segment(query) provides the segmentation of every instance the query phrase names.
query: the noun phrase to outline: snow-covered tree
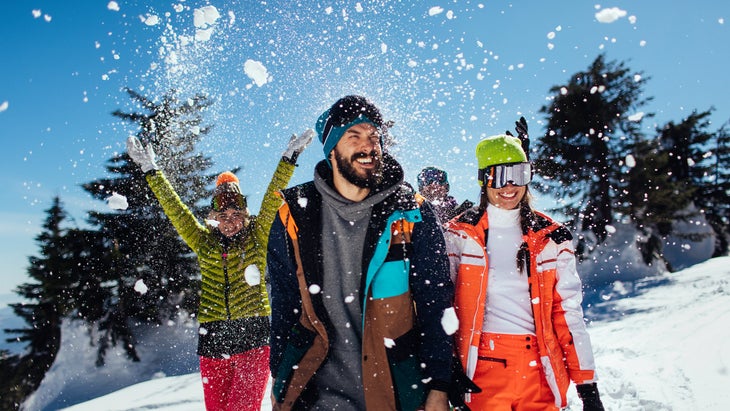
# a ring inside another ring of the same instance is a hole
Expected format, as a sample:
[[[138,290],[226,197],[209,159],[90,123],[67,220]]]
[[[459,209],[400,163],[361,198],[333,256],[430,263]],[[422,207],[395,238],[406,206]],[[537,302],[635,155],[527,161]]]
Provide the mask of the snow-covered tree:
[[[694,200],[703,213],[715,234],[715,246],[713,257],[727,255],[730,238],[730,131],[730,121],[719,129],[713,136],[708,153],[712,154],[711,158],[713,162],[709,168],[707,181],[697,193]]]
[[[180,312],[193,313],[198,303],[199,271],[194,255],[182,241],[167,218],[144,180],[144,175],[124,152],[111,158],[107,167],[110,176],[84,184],[83,188],[99,200],[106,200],[115,193],[126,197],[128,206],[125,210],[89,213],[89,223],[99,230],[99,244],[104,250],[104,257],[96,260],[101,264],[94,268],[95,274],[106,280],[99,284],[105,298],[96,302],[96,307],[88,307],[90,312],[102,313],[89,319],[96,322],[98,334],[98,364],[103,364],[106,351],[111,346],[122,345],[130,359],[138,360],[134,330],[135,326],[144,323],[161,323],[176,316]],[[151,145],[157,154],[159,166],[164,170],[183,201],[197,214],[202,215],[201,200],[211,195],[207,187],[215,177],[204,173],[211,165],[210,159],[195,152],[195,145],[211,128],[202,126],[203,114],[212,102],[205,96],[199,95],[180,101],[173,90],[163,96],[160,102],[155,102],[132,90],[128,90],[130,97],[141,106],[142,111],[129,113],[117,110],[113,115],[138,127],[136,135],[145,144]],[[127,136],[119,136],[121,143]]]
[[[547,115],[547,131],[534,146],[537,154],[535,163],[542,180],[538,188],[542,191],[558,198],[562,204],[555,210],[567,216],[579,231],[592,233],[597,244],[603,243],[607,235],[607,227],[615,221],[615,205],[625,193],[624,158],[629,146],[643,137],[640,131],[641,118],[632,120],[631,115],[651,99],[643,97],[643,85],[648,80],[639,73],[632,73],[623,62],[605,62],[605,55],[599,55],[587,70],[573,74],[567,84],[554,86],[549,90],[553,95],[551,103],[540,110]],[[643,119],[652,115],[644,114]]]
[[[629,217],[632,224],[641,235],[637,240],[637,246],[641,253],[645,264],[650,265],[656,261],[660,261],[671,271],[671,264],[663,257],[663,243],[672,232],[674,220],[678,218],[691,202],[692,190],[687,190],[686,182],[673,179],[670,170],[670,153],[663,149],[659,140],[640,141],[634,145],[631,156],[632,166],[627,173],[627,182],[625,200],[617,208],[618,212]]]

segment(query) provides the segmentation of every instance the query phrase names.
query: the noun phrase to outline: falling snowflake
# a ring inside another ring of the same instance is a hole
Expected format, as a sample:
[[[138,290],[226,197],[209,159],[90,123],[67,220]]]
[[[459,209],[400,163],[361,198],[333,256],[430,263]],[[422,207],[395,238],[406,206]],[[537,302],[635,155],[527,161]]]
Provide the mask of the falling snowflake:
[[[140,279],[135,282],[134,289],[138,293],[143,295],[147,293],[148,289],[148,288],[142,279]]]
[[[106,199],[108,204],[109,208],[119,210],[126,210],[128,207],[128,202],[126,197],[115,192],[113,192],[111,196]]]
[[[443,313],[441,320],[442,329],[443,328],[447,335],[452,335],[458,330],[459,322],[453,307],[448,307]]]

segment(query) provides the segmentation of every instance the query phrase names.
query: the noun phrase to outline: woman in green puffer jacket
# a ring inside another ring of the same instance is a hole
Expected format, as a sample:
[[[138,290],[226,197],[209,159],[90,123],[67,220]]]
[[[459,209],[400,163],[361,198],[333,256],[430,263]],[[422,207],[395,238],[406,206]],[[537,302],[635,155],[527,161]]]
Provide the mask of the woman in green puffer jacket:
[[[275,193],[287,186],[293,173],[297,157],[312,140],[313,130],[308,130],[298,136],[292,136],[265,193],[257,216],[250,215],[236,176],[230,172],[221,173],[218,177],[211,202],[211,212],[203,225],[179,198],[163,173],[156,165],[154,152],[151,146],[144,147],[136,137],[130,137],[127,142],[128,154],[146,175],[146,179],[166,214],[184,241],[197,255],[202,279],[200,302],[197,316],[199,324],[198,354],[207,410],[259,410],[268,379],[270,308],[265,282],[260,280],[265,271],[268,234],[281,200]]]

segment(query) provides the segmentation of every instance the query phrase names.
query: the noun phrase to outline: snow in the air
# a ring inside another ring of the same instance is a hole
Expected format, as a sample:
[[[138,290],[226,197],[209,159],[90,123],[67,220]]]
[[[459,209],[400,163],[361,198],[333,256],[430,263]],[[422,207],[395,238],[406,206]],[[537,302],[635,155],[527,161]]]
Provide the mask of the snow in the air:
[[[299,17],[296,12],[270,21],[256,21],[244,10],[230,11],[223,3],[195,8],[183,1],[134,14],[134,30],[158,30],[161,38],[150,54],[156,57],[142,74],[133,74],[127,86],[149,93],[175,87],[181,92],[204,91],[221,100],[209,110],[222,134],[213,137],[200,148],[220,155],[226,167],[241,166],[241,151],[247,151],[240,180],[258,182],[271,164],[255,162],[260,158],[277,158],[293,130],[289,125],[261,128],[259,124],[279,126],[282,116],[298,116],[302,128],[310,125],[323,106],[341,95],[310,96],[310,89],[331,87],[339,92],[361,81],[363,91],[375,91],[386,112],[400,117],[400,158],[408,166],[443,150],[455,187],[470,187],[476,195],[472,145],[490,129],[500,131],[527,108],[545,101],[520,100],[529,86],[514,88],[513,80],[528,69],[533,74],[559,65],[561,76],[550,79],[556,85],[584,66],[568,67],[549,54],[573,46],[564,42],[575,28],[569,21],[546,21],[535,39],[524,38],[518,59],[499,49],[500,38],[434,36],[439,23],[475,24],[455,2],[436,2],[418,8],[419,24],[430,25],[426,31],[409,33],[405,39],[390,35],[387,24],[366,35],[358,35],[360,19],[374,7],[365,1],[346,7],[326,2],[312,14],[302,13],[305,24],[319,27],[312,37],[295,38],[308,46],[293,51],[285,43],[298,35],[286,19]],[[607,410],[730,410],[730,271],[730,257],[710,259],[711,243],[673,239],[665,251],[673,267],[684,269],[668,275],[660,265],[646,269],[634,244],[638,234],[623,220],[606,227],[609,234],[608,247],[621,252],[587,261],[578,266],[586,287],[585,315],[595,352],[600,392]],[[96,350],[88,327],[75,322],[64,321],[61,352],[37,392],[23,405],[30,411],[138,410],[181,411],[204,409],[196,346],[198,335],[207,333],[186,315],[142,331],[138,347],[142,362],[130,363],[119,346],[110,350],[105,367],[95,367]],[[585,18],[605,29],[642,22],[626,10],[609,5],[590,5]],[[446,122],[429,110],[451,109],[461,117],[449,136],[430,129],[413,131],[414,125]],[[108,65],[96,76],[107,83],[123,75],[108,63],[129,57],[115,49],[97,58]],[[58,23],[51,10],[31,9],[28,17],[48,28]],[[397,97],[428,90],[422,107],[401,107]],[[580,49],[586,60],[621,40],[608,33],[594,49]],[[124,193],[114,193],[106,199],[106,208],[123,211],[129,207]],[[238,59],[223,85],[212,82],[221,67],[235,54]],[[684,232],[706,233],[707,224],[700,219],[678,222]],[[457,323],[452,309],[439,320],[449,335],[456,331]],[[0,116],[12,115],[20,101],[1,97]],[[254,265],[245,269],[245,280],[251,285],[260,284],[263,275]],[[109,1],[105,7],[116,17],[130,10],[127,2]],[[21,327],[6,307],[0,310],[3,327]],[[90,39],[89,48],[103,51],[110,46],[111,38]],[[303,110],[292,114],[282,109],[281,101],[294,101]],[[170,23],[176,14],[193,18],[185,27],[177,27]],[[582,409],[574,390],[570,389],[568,410]],[[133,284],[134,291],[143,295],[150,290],[141,279]],[[304,155],[319,159],[321,153],[316,141]],[[726,17],[713,15],[707,20],[723,29]],[[225,116],[219,104],[245,107]],[[311,179],[311,165],[299,167],[297,173]],[[317,19],[339,19],[335,25],[317,26]],[[641,110],[629,116],[629,121],[647,120]],[[650,49],[651,41],[634,39],[635,46]],[[623,161],[627,167],[635,167],[636,159],[629,154]],[[253,184],[244,186],[255,197],[262,189]],[[369,78],[362,66],[382,68]],[[532,114],[530,127],[540,128],[539,115]],[[40,182],[26,181],[23,188],[41,188]],[[320,80],[336,78],[344,84],[320,84]],[[261,101],[251,96],[257,92],[274,97]],[[467,130],[466,122],[480,125],[479,131]],[[493,6],[485,0],[473,6],[479,9]],[[378,22],[385,21],[390,10],[379,12]],[[313,295],[322,291],[315,283],[308,289]],[[266,394],[261,410],[272,409]],[[357,303],[355,296],[346,296],[345,303]],[[300,197],[298,205],[305,208],[309,200]],[[343,80],[328,73],[354,76]],[[529,48],[533,39],[538,45],[537,52]],[[398,78],[397,86],[382,79]],[[249,153],[247,141],[257,141]],[[409,177],[415,176],[416,168],[411,166]],[[85,91],[77,97],[89,101]],[[510,7],[497,13],[510,14]],[[102,155],[92,160],[102,164]],[[205,220],[212,227],[216,220]]]

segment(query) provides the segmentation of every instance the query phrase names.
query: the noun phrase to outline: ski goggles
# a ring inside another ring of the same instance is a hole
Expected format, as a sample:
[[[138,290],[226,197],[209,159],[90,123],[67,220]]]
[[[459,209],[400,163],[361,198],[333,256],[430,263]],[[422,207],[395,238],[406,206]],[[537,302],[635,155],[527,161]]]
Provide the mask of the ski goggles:
[[[221,212],[231,208],[242,211],[246,210],[247,206],[247,202],[246,197],[238,193],[232,192],[222,192],[212,198],[211,205],[212,209],[217,212]]]
[[[492,166],[479,170],[478,176],[480,183],[487,187],[497,189],[502,188],[509,184],[516,186],[525,186],[530,183],[534,174],[531,163],[527,162],[519,163],[504,164]]]

